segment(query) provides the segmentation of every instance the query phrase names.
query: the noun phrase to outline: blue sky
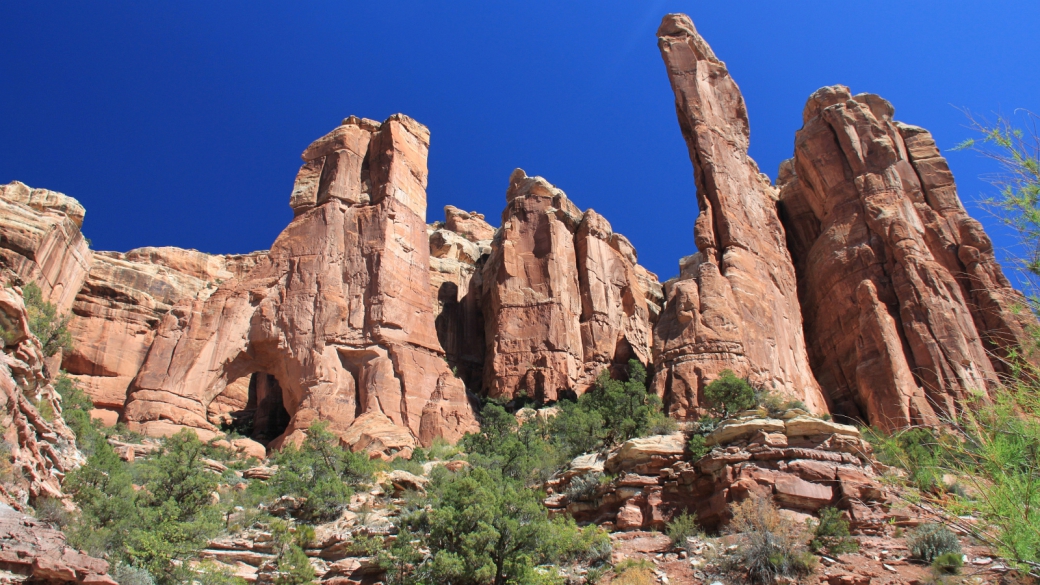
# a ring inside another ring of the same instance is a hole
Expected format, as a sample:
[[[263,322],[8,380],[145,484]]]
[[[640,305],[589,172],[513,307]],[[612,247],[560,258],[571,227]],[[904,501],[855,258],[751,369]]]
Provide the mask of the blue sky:
[[[637,245],[641,261],[663,279],[676,274],[678,258],[695,250],[691,231],[697,213],[691,166],[675,117],[673,100],[654,34],[665,12],[687,12],[745,93],[751,124],[751,154],[770,176],[791,153],[806,97],[820,86],[840,83],[890,99],[900,120],[929,128],[945,150],[971,135],[960,107],[984,114],[1025,108],[1040,112],[1040,38],[1033,29],[1040,18],[1039,2],[704,2],[661,1],[529,2],[122,2],[7,2],[0,4],[0,79],[0,183],[16,179],[76,196],[88,209],[84,231],[98,249],[123,250],[146,245],[172,245],[228,254],[266,248],[291,219],[288,198],[303,148],[351,114],[379,120],[402,111],[431,127],[429,221],[441,218],[445,203],[482,212],[497,226],[509,173],[517,166],[559,185],[581,208],[596,208]],[[947,153],[966,203],[992,191],[978,176],[996,170],[974,154]]]

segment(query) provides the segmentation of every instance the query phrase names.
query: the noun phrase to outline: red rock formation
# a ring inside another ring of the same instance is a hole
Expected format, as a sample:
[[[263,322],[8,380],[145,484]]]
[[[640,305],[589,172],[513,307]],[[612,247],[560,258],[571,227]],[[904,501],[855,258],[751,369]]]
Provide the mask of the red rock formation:
[[[484,314],[487,344],[484,387],[489,396],[511,398],[521,393],[541,401],[555,401],[565,392],[583,393],[603,368],[626,364],[630,357],[648,363],[651,316],[647,300],[656,292],[646,290],[648,282],[656,283],[656,278],[635,264],[635,251],[624,237],[613,233],[608,222],[592,210],[582,213],[561,191],[540,177],[529,177],[519,168],[511,175],[503,221],[484,269]]]
[[[212,431],[216,429],[207,419],[207,407],[237,379],[260,374],[290,420],[272,446],[301,439],[301,430],[322,419],[348,443],[373,445],[386,454],[409,451],[417,442],[427,445],[438,435],[453,441],[477,426],[462,383],[449,370],[438,343],[429,293],[429,247],[424,220],[429,130],[406,116],[396,114],[382,124],[351,118],[306,149],[291,200],[297,216],[252,270],[219,286],[209,298],[174,307],[164,319],[130,393],[124,415],[133,428],[162,434],[183,426]],[[265,413],[258,408],[257,417],[277,414],[277,406]]]
[[[1008,283],[994,257],[991,243],[979,223],[968,216],[958,198],[953,177],[927,131],[893,121],[893,106],[871,93],[854,96],[843,85],[820,89],[810,97],[803,115],[803,128],[797,133],[794,159],[781,166],[782,207],[798,269],[806,334],[814,372],[829,396],[834,411],[885,428],[936,423],[941,415],[952,413],[974,391],[989,392],[1004,366],[1000,360],[1026,341],[1025,329],[1036,322],[1029,311],[1016,311],[1025,301]]]
[[[43,585],[54,585],[72,583],[87,585],[118,585],[107,573],[110,563],[87,555],[67,545],[65,535],[41,522],[18,512],[0,503],[0,569],[9,573],[4,582],[25,582]]]
[[[5,453],[0,454],[0,467],[5,468],[2,478],[7,485],[0,485],[0,501],[19,508],[33,499],[42,497],[63,498],[60,482],[66,472],[80,465],[84,459],[75,446],[75,436],[60,416],[62,402],[44,372],[44,360],[40,342],[29,330],[27,317],[20,291],[15,288],[0,287],[0,330],[3,334],[0,352],[0,425]],[[13,478],[13,483],[7,483],[8,478]]]
[[[220,256],[170,247],[137,249],[126,253],[97,252],[85,283],[77,296],[69,329],[73,336],[73,349],[63,356],[62,367],[76,378],[92,398],[97,409],[92,415],[113,424],[123,409],[129,384],[137,373],[152,343],[159,323],[175,304],[207,298],[219,284],[242,274],[255,265],[260,254],[240,256]],[[244,395],[240,404],[234,411],[245,407]]]
[[[682,278],[666,287],[668,302],[656,327],[653,352],[655,367],[654,387],[674,417],[692,417],[698,415],[703,386],[725,368],[747,377],[754,383],[804,401],[813,411],[826,411],[826,403],[809,367],[804,341],[793,265],[785,243],[785,233],[776,212],[777,192],[748,155],[749,129],[744,100],[726,68],[698,34],[688,16],[667,15],[658,30],[659,45],[676,98],[677,115],[693,163],[700,213],[695,224],[695,241],[699,252],[684,261]]]
[[[481,214],[464,212],[448,205],[445,209],[446,222],[431,224],[429,233],[430,253],[430,280],[437,336],[449,364],[470,390],[480,391],[483,376],[485,344],[482,305],[482,268],[491,249],[491,239],[494,235],[494,228],[485,222]]]
[[[80,230],[85,213],[83,207],[74,199],[63,194],[43,189],[33,189],[16,181],[0,187],[0,268],[7,268],[17,275],[22,282],[36,282],[40,287],[46,300],[55,304],[61,313],[68,311],[85,279],[91,264],[91,251]]]

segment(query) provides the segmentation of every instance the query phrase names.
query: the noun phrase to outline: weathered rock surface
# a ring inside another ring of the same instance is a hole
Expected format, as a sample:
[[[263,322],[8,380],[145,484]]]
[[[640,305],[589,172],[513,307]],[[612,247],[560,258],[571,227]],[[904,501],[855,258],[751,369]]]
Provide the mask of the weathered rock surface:
[[[19,289],[0,287],[0,331],[4,332],[0,350],[0,424],[4,444],[9,453],[0,454],[0,467],[5,467],[3,476],[12,478],[12,483],[0,486],[0,502],[19,508],[38,497],[62,498],[61,481],[66,472],[82,464],[84,458],[75,446],[75,436],[61,418],[61,399],[44,373],[44,359],[39,340],[31,334],[25,309]]]
[[[244,377],[263,378],[270,400],[258,400],[254,421],[287,419],[282,423],[262,429],[276,434],[272,446],[302,439],[302,430],[323,419],[343,440],[358,420],[367,424],[364,432],[350,434],[378,446],[386,445],[370,431],[383,425],[386,439],[394,444],[381,453],[407,452],[417,443],[428,445],[438,435],[453,441],[477,426],[463,383],[449,371],[437,338],[429,292],[429,245],[424,218],[429,131],[407,116],[395,115],[382,124],[353,117],[307,148],[291,201],[297,215],[254,268],[223,283],[207,298],[174,307],[164,319],[129,395],[124,416],[134,429],[164,431],[173,425],[213,431],[206,408],[236,380]]]
[[[1023,297],[1009,285],[994,257],[992,245],[979,223],[968,216],[958,197],[952,174],[927,131],[893,121],[893,106],[874,94],[853,95],[842,85],[818,90],[809,98],[796,139],[794,159],[783,164],[780,172],[781,204],[799,276],[806,335],[814,373],[827,392],[832,411],[888,429],[917,424],[935,424],[944,415],[952,414],[972,390],[989,392],[1005,367],[1000,360],[1026,341],[1025,329],[1036,323],[1030,312],[1014,310],[1025,305]]]
[[[122,411],[130,382],[136,375],[155,337],[155,332],[163,318],[178,303],[204,300],[224,281],[240,276],[253,267],[264,253],[235,256],[214,255],[172,247],[134,249],[126,253],[96,252],[86,281],[76,297],[69,329],[73,337],[73,350],[63,355],[62,367],[76,378],[92,398],[97,409],[92,415],[112,423]],[[225,404],[231,411],[245,408],[245,395],[235,404]]]
[[[748,119],[742,95],[724,65],[697,32],[687,15],[667,15],[658,30],[659,45],[676,98],[677,116],[693,162],[700,214],[695,223],[697,254],[684,260],[680,279],[666,286],[667,303],[654,332],[655,388],[673,416],[689,418],[700,414],[702,388],[726,368],[750,379],[753,383],[803,401],[814,411],[824,412],[827,407],[819,385],[813,377],[805,347],[795,273],[776,208],[777,192],[747,153],[749,141]]]
[[[547,483],[551,494],[544,503],[552,509],[568,512],[580,522],[592,522],[621,530],[660,529],[676,514],[695,511],[702,526],[712,527],[728,521],[728,504],[753,496],[772,497],[782,508],[799,513],[814,512],[825,506],[835,506],[847,511],[856,528],[863,533],[880,532],[885,515],[892,502],[874,473],[870,445],[859,438],[856,429],[817,419],[810,424],[803,415],[782,420],[747,417],[731,420],[710,436],[713,449],[699,460],[690,460],[682,434],[630,440],[610,454],[603,469],[617,475],[614,480],[600,486],[591,496],[584,494],[573,500],[565,490],[574,477],[597,471],[581,458],[574,460],[578,469],[565,470]],[[748,431],[727,435],[719,432],[727,428]]]
[[[485,222],[482,215],[472,212],[467,213],[450,206],[445,206],[445,221],[429,225],[430,263],[430,283],[437,336],[449,364],[471,391],[478,392],[482,384],[485,352],[484,323],[482,308],[482,269],[491,249],[495,229]]]
[[[0,502],[0,570],[2,582],[24,582],[45,585],[73,583],[96,585],[118,585],[108,574],[109,565],[106,561],[89,556],[68,546],[64,534]]]
[[[519,168],[511,176],[501,226],[484,269],[484,316],[487,345],[484,385],[489,396],[511,398],[522,393],[539,401],[553,401],[567,393],[582,394],[604,368],[623,367],[631,358],[647,364],[650,358],[651,316],[648,299],[654,299],[656,278],[636,264],[635,250],[624,236],[613,233],[608,221],[592,210],[582,213],[563,192],[540,177],[529,177]]]
[[[80,230],[84,216],[84,209],[76,200],[63,194],[43,189],[33,189],[20,182],[15,181],[6,185],[0,185],[0,268],[6,268],[16,274],[21,282],[34,282],[39,285],[46,300],[55,304],[61,313],[69,310],[88,273],[91,263],[91,251]]]

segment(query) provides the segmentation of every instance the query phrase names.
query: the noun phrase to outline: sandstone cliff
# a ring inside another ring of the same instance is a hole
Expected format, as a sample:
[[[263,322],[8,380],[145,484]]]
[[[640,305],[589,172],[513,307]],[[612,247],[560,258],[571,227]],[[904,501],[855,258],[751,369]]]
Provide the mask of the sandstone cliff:
[[[76,378],[93,399],[96,409],[92,415],[113,425],[122,411],[130,383],[137,373],[154,339],[159,323],[175,304],[207,298],[224,281],[241,275],[254,266],[263,253],[240,256],[221,256],[170,247],[136,249],[125,253],[95,252],[88,276],[73,305],[70,326],[74,348],[63,356],[62,367]],[[236,410],[244,409],[246,398],[243,394],[238,402]]]
[[[44,358],[40,341],[31,333],[20,289],[4,286],[0,290],[0,365],[0,427],[3,431],[0,452],[0,483],[0,502],[19,509],[39,497],[63,498],[61,482],[66,472],[82,464],[85,459],[75,446],[75,436],[61,418],[61,400],[44,371]]]
[[[693,163],[700,213],[694,226],[697,254],[685,260],[679,280],[666,284],[667,304],[655,330],[653,357],[655,365],[654,386],[672,416],[691,417],[698,415],[704,386],[726,368],[750,379],[752,383],[804,401],[812,411],[826,411],[824,395],[810,369],[804,341],[795,273],[776,208],[777,192],[748,155],[749,125],[743,98],[726,68],[694,28],[688,16],[675,14],[666,16],[658,32],[659,45],[676,98],[677,117]]]
[[[40,287],[46,300],[55,304],[61,313],[70,308],[87,275],[91,264],[91,254],[88,244],[80,231],[85,213],[84,208],[74,199],[63,194],[45,189],[33,189],[17,181],[0,186],[0,267],[10,270],[23,282],[36,282]]]
[[[952,174],[927,130],[894,122],[892,105],[874,94],[852,95],[843,85],[820,89],[809,98],[795,142],[795,158],[782,164],[779,180],[791,251],[796,258],[808,346],[813,368],[835,412],[887,428],[936,423],[976,392],[989,393],[1006,366],[1002,360],[1026,342],[1025,329],[1037,322],[1025,307],[1024,298],[1009,285],[994,257],[992,245],[979,223],[968,216],[958,198]]]
[[[410,451],[418,442],[427,445],[438,436],[453,441],[477,426],[463,383],[450,372],[437,339],[429,290],[429,246],[424,219],[429,130],[406,116],[395,115],[382,124],[353,117],[306,149],[290,202],[298,215],[253,269],[222,284],[207,298],[174,307],[164,319],[127,400],[124,416],[133,428],[161,434],[185,426],[212,432],[217,428],[207,419],[207,407],[238,380],[252,378],[251,386],[264,386],[272,399],[263,401],[258,390],[253,433],[272,433],[273,446],[301,439],[301,432],[319,419],[329,421],[331,429],[354,448],[387,454]],[[264,428],[255,424],[263,419],[272,423]]]
[[[648,308],[655,300],[657,278],[636,264],[635,250],[624,236],[612,232],[609,222],[592,210],[582,213],[563,192],[540,177],[529,177],[519,168],[511,176],[500,228],[483,272],[484,317],[487,343],[484,386],[487,396],[509,398],[522,394],[539,401],[554,401],[566,394],[583,394],[602,369],[625,366],[630,358],[646,364],[650,361],[651,316],[658,313]]]

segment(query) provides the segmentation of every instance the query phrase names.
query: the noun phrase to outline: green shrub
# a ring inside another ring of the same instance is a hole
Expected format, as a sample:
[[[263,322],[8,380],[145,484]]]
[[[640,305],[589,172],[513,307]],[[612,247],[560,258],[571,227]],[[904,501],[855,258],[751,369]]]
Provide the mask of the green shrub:
[[[49,524],[57,529],[62,530],[76,519],[74,515],[68,511],[62,501],[59,499],[47,497],[39,497],[34,503],[35,516],[38,519]]]
[[[747,381],[736,376],[732,371],[727,369],[722,371],[719,376],[704,388],[704,397],[706,405],[720,418],[725,418],[737,412],[753,408],[757,403],[755,390]]]
[[[147,571],[141,568],[131,566],[120,562],[113,565],[110,571],[110,576],[120,585],[154,585],[155,581]]]
[[[813,538],[810,542],[810,548],[817,553],[825,551],[829,554],[836,555],[855,552],[859,550],[859,543],[850,537],[849,525],[839,509],[831,507],[820,509],[819,518],[813,529]]]
[[[592,472],[586,474],[572,477],[565,493],[569,500],[574,501],[590,501],[594,499],[597,490],[603,482],[604,476],[601,472]]]
[[[313,583],[317,575],[304,550],[315,538],[315,532],[310,526],[302,525],[293,526],[289,522],[279,519],[273,519],[270,524],[271,533],[276,546],[275,565],[278,573],[274,580],[275,585],[300,585]]]
[[[311,426],[307,431],[307,437],[301,449],[290,444],[272,458],[272,462],[280,467],[271,479],[263,484],[254,481],[249,487],[270,497],[291,496],[305,499],[297,512],[299,519],[310,522],[317,522],[332,519],[345,507],[353,493],[352,487],[370,481],[375,466],[364,454],[352,452],[339,445],[339,439],[327,429],[327,424],[323,422]]]
[[[44,299],[42,291],[36,283],[29,283],[23,287],[23,298],[25,303],[29,329],[39,340],[42,346],[44,355],[50,357],[63,350],[67,351],[72,348],[72,337],[67,328],[72,314],[59,315],[56,306]]]
[[[687,538],[696,536],[702,533],[697,523],[697,515],[684,512],[674,517],[668,524],[666,530],[666,534],[672,541],[673,545],[680,546],[686,546]]]
[[[963,556],[960,552],[949,552],[937,556],[932,563],[932,567],[938,574],[953,575],[958,574],[964,563]]]
[[[689,450],[691,457],[691,461],[696,461],[702,458],[709,453],[713,449],[706,445],[706,436],[699,434],[693,434],[687,444],[687,449]]]
[[[731,505],[733,517],[729,527],[738,537],[737,549],[722,561],[722,566],[726,571],[743,574],[752,583],[774,583],[779,577],[796,578],[811,573],[816,565],[816,559],[803,544],[803,535],[801,527],[782,516],[769,498],[749,497],[742,502]]]
[[[915,558],[923,561],[930,562],[943,555],[950,553],[961,554],[961,548],[960,543],[955,534],[942,524],[931,523],[921,525],[909,533],[906,538],[907,546],[911,554]]]

